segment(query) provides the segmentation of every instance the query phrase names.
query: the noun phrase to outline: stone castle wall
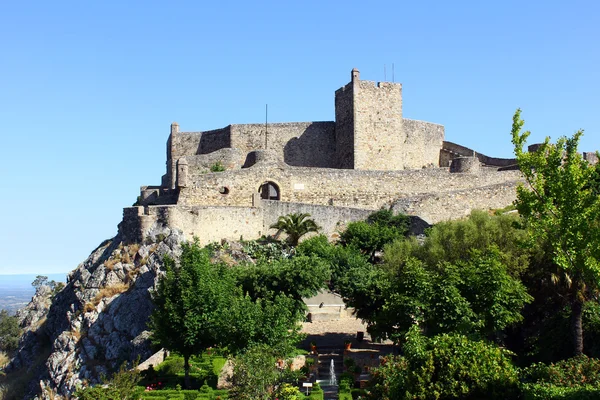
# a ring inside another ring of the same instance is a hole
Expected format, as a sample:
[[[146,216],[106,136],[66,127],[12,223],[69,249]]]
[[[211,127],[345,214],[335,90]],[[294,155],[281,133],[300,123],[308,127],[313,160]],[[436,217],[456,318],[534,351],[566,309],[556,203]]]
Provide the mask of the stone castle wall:
[[[335,122],[305,122],[301,123],[270,123],[266,126],[262,124],[231,125],[231,146],[247,153],[255,150],[266,149],[273,151],[288,165],[295,166],[330,168],[336,167],[335,156],[336,149],[335,136]],[[267,129],[267,135],[264,134]]]
[[[516,159],[512,158],[510,159],[490,157],[474,151],[473,149],[447,141],[443,141],[442,148],[439,157],[439,165],[442,167],[448,167],[452,159],[459,157],[470,157],[475,156],[483,164],[487,166],[502,167],[508,167],[516,165],[517,163]]]
[[[296,213],[308,213],[322,228],[321,232],[333,240],[337,239],[349,222],[363,220],[375,210],[314,204],[262,200],[252,207],[193,205],[174,205],[129,207],[124,209],[123,220],[118,229],[125,240],[140,242],[155,224],[162,224],[182,231],[187,240],[197,237],[202,245],[226,239],[233,240],[258,238],[264,235],[274,235],[276,231],[268,228],[281,216]],[[442,221],[465,217],[474,209],[502,208],[511,204],[514,199],[517,182],[510,181],[484,187],[475,187],[441,193],[429,193],[404,197],[394,202],[391,208],[394,212],[401,212],[412,216],[412,233],[422,233],[424,227]]]
[[[445,135],[445,130],[443,125],[436,124],[423,121],[407,119],[403,119],[404,144],[403,163],[403,168],[418,168],[436,166],[447,167],[439,164],[440,151]]]
[[[377,209],[383,206],[388,206],[398,198],[414,196],[427,193],[435,193],[441,195],[445,192],[481,187],[518,180],[520,176],[518,171],[497,172],[484,169],[478,174],[469,174],[451,173],[446,169],[433,168],[429,169],[398,171],[362,171],[337,169],[281,168],[276,165],[265,165],[258,164],[250,168],[240,170],[200,175],[192,178],[193,184],[179,191],[179,204],[196,205],[252,206],[252,193],[257,193],[263,182],[272,181],[280,188],[281,201],[371,209]]]
[[[403,213],[409,215],[417,215],[428,223],[433,224],[443,221],[462,218],[468,216],[472,210],[477,209],[485,210],[494,209],[500,209],[512,204],[516,197],[516,193],[517,181],[511,181],[483,187],[476,187],[467,189],[451,191],[443,193],[432,193],[399,199],[393,205],[391,209],[396,213]]]

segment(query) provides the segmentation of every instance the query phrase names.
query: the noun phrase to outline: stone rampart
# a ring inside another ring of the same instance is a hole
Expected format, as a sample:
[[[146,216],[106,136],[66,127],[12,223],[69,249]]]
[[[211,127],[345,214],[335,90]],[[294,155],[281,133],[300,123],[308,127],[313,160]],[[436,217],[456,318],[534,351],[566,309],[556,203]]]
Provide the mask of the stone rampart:
[[[268,227],[277,221],[279,216],[295,213],[308,213],[322,228],[322,232],[332,240],[337,239],[349,222],[363,220],[375,210],[302,203],[265,200],[258,202],[257,207],[209,206],[193,206],[173,205],[124,208],[123,221],[119,226],[119,232],[125,240],[140,242],[155,224],[162,224],[182,231],[187,240],[197,237],[201,245],[225,239],[233,240],[258,238],[262,235],[272,235],[276,232]],[[443,221],[465,217],[474,209],[488,210],[506,207],[514,201],[517,181],[438,193],[428,193],[404,197],[394,201],[391,209],[396,213],[400,212],[411,216],[411,232],[419,235],[427,225]]]
[[[219,163],[221,165],[227,170],[241,169],[246,157],[246,154],[237,149],[231,148],[224,148],[208,154],[192,155],[183,157],[179,160],[186,160],[188,167],[188,174],[195,176],[205,173],[210,172],[212,167]]]
[[[403,146],[405,162],[404,163],[404,168],[418,168],[434,166],[440,166],[445,167],[448,165],[439,165],[440,152],[445,134],[445,130],[443,125],[436,124],[423,121],[407,119],[403,119],[403,129],[405,137],[405,142]]]
[[[512,158],[510,159],[490,157],[480,153],[478,153],[471,149],[461,145],[446,141],[443,141],[442,148],[439,154],[439,165],[442,167],[448,167],[452,159],[459,157],[472,157],[474,156],[478,158],[480,162],[486,166],[499,167],[507,167],[516,165],[517,163],[516,159]]]
[[[278,201],[262,201],[261,207],[264,211],[264,230],[270,234],[275,234],[276,230],[268,228],[277,221],[280,216],[296,213],[308,213],[322,229],[320,231],[332,240],[339,238],[339,232],[343,231],[349,222],[363,220],[374,211],[370,210],[342,207],[335,207],[311,204],[282,202]]]
[[[256,150],[267,149],[276,152],[286,164],[294,166],[317,167],[336,167],[335,154],[335,122],[303,122],[301,123],[282,123],[254,124],[231,125],[231,146],[247,153]]]
[[[181,190],[179,196],[179,204],[192,205],[252,206],[252,193],[257,193],[263,182],[272,181],[280,188],[280,197],[281,201],[369,209],[378,209],[391,204],[395,199],[429,193],[442,194],[449,191],[469,189],[518,180],[521,174],[517,171],[496,172],[484,169],[478,174],[449,173],[448,169],[434,168],[429,169],[398,171],[362,171],[338,169],[286,168],[257,165],[247,169],[200,175],[192,178],[194,184]]]
[[[486,186],[460,190],[450,191],[443,193],[433,193],[416,196],[408,197],[400,199],[393,204],[392,209],[395,213],[402,213],[410,215],[417,215],[430,224],[434,224],[443,221],[462,218],[468,216],[472,210],[477,209],[483,210],[498,209],[511,205],[516,198],[516,188],[519,182],[514,181],[504,183]]]

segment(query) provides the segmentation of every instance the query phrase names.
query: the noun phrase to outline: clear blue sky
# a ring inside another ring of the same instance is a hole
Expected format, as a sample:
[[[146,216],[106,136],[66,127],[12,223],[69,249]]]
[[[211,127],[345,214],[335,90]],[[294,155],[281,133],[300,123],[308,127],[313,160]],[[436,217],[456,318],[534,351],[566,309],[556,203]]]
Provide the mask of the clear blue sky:
[[[571,134],[580,127],[586,130],[581,149],[587,151],[600,149],[600,22],[600,3],[593,1],[382,1],[378,2],[334,1],[271,2],[261,1],[58,1],[5,1],[0,3],[0,70],[1,194],[0,273],[41,273],[66,272],[76,267],[101,241],[114,235],[124,207],[134,203],[140,185],[158,184],[165,168],[165,146],[171,121],[178,121],[182,130],[208,130],[234,123],[263,122],[264,106],[268,102],[270,122],[334,120],[333,92],[348,81],[352,67],[359,68],[363,80],[383,80],[385,64],[391,81],[391,64],[395,64],[395,80],[403,83],[404,117],[445,124],[446,138],[492,156],[512,156],[509,134],[514,109],[521,107],[534,141]]]

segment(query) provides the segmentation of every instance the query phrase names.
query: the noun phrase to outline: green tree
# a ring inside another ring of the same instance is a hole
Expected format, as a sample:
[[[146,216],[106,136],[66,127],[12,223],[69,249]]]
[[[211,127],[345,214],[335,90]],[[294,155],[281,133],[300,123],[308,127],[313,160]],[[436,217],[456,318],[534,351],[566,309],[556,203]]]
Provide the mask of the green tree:
[[[275,350],[280,354],[289,354],[301,340],[299,320],[305,315],[296,312],[296,300],[279,293],[273,300],[260,298],[254,301],[250,296],[237,295],[229,310],[227,328],[222,330],[222,343],[226,344],[228,350],[234,354],[239,354],[252,347],[263,344]]]
[[[497,251],[492,250],[484,254],[475,251],[469,260],[456,264],[444,263],[434,267],[428,266],[418,259],[411,258],[402,265],[385,270],[380,267],[379,272],[367,277],[364,284],[367,289],[355,284],[360,291],[348,299],[348,305],[355,307],[360,317],[368,321],[370,333],[379,338],[401,339],[414,324],[419,325],[428,336],[444,333],[459,333],[479,336],[485,338],[496,338],[503,329],[522,320],[521,310],[531,299],[523,285],[516,279],[510,276],[501,262]]]
[[[429,338],[422,336],[416,326],[410,330],[402,347],[402,357],[388,357],[385,363],[374,372],[371,391],[372,398],[388,400],[429,399],[509,399],[518,398],[519,389],[518,370],[513,366],[510,357],[512,353],[485,342],[472,340],[461,334],[444,334]]]
[[[257,345],[248,349],[248,351],[240,355],[233,360],[233,374],[231,380],[233,387],[229,393],[229,398],[243,400],[270,400],[280,384],[294,380],[291,375],[289,369],[281,369],[277,367],[277,359],[283,355],[266,345]]]
[[[349,223],[345,231],[342,233],[340,238],[343,245],[356,247],[369,257],[370,261],[374,261],[376,252],[383,250],[384,245],[405,236],[408,231],[409,221],[408,217],[401,214],[395,215],[389,210],[382,209],[373,213],[364,221],[353,222]]]
[[[283,231],[287,236],[286,241],[292,246],[297,246],[300,238],[305,235],[312,232],[318,232],[320,228],[313,219],[310,219],[310,214],[306,213],[293,213],[288,215],[279,217],[278,221],[270,226],[270,229],[277,229],[276,237]]]
[[[262,299],[274,300],[278,295],[283,294],[294,301],[295,316],[302,315],[306,308],[302,298],[315,296],[320,289],[326,287],[326,283],[330,276],[330,271],[326,262],[318,257],[311,257],[301,255],[288,259],[281,259],[270,262],[258,261],[256,265],[243,265],[233,269],[237,283],[241,288],[244,294],[248,294],[253,300]]]
[[[571,326],[575,355],[581,355],[583,351],[583,337],[582,316],[584,302],[597,293],[600,283],[600,198],[598,194],[598,165],[590,165],[577,151],[578,144],[583,132],[578,130],[571,138],[561,137],[553,145],[548,137],[535,153],[522,150],[531,132],[522,132],[524,121],[520,118],[521,110],[517,110],[513,117],[512,140],[519,167],[525,178],[526,186],[520,186],[517,190],[516,208],[526,221],[532,240],[540,240],[547,243],[551,249],[553,262],[559,267],[563,280],[569,285],[568,298],[571,310]]]
[[[10,316],[6,310],[0,310],[0,350],[8,352],[11,352],[17,349],[19,340],[21,335],[21,331],[18,324],[18,320],[16,316]]]
[[[48,286],[48,277],[46,276],[38,275],[32,283],[32,285],[36,290],[36,294],[42,286]]]
[[[232,276],[222,264],[211,264],[208,251],[199,247],[197,243],[183,245],[179,265],[169,258],[165,259],[165,275],[160,279],[156,292],[152,295],[155,308],[149,322],[153,333],[153,340],[168,349],[179,353],[184,357],[185,385],[189,387],[190,357],[209,347],[219,343],[222,337],[222,331],[226,328],[227,314],[232,302],[232,297],[236,290]]]

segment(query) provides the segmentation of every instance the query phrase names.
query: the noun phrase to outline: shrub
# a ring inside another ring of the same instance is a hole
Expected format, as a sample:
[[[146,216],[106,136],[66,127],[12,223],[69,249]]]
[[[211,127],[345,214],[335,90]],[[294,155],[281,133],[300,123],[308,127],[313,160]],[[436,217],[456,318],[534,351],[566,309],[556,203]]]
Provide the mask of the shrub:
[[[473,341],[462,335],[454,334],[444,334],[429,339],[420,334],[417,327],[413,327],[407,336],[407,340],[403,347],[404,356],[387,358],[385,365],[375,370],[372,382],[372,391],[377,399],[452,399],[456,398],[467,399],[497,399],[516,398],[518,394],[518,374],[510,359],[510,353],[491,344],[481,341]]]
[[[523,388],[524,399],[587,399],[598,398],[600,395],[600,360],[592,358],[583,355],[548,365],[541,363],[534,364],[524,370],[522,375],[524,383]]]
[[[210,171],[213,172],[221,172],[225,171],[225,168],[221,162],[222,161],[217,161],[217,162],[210,166]]]

